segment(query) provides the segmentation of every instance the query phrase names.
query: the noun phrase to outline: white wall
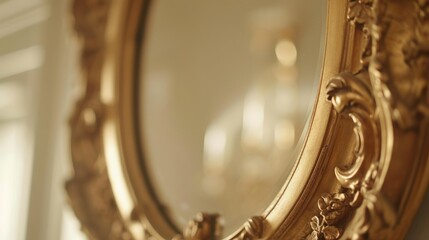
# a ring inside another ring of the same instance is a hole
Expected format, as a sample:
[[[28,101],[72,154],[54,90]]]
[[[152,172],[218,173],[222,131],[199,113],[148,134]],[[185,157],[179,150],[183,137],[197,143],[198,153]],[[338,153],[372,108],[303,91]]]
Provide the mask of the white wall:
[[[0,171],[0,224],[0,239],[22,240],[20,239],[38,240],[79,239],[80,235],[79,225],[75,221],[66,204],[66,197],[64,189],[64,182],[70,170],[67,120],[70,113],[70,105],[77,73],[76,46],[70,37],[71,33],[69,14],[69,1],[63,0],[2,0],[0,4]]]

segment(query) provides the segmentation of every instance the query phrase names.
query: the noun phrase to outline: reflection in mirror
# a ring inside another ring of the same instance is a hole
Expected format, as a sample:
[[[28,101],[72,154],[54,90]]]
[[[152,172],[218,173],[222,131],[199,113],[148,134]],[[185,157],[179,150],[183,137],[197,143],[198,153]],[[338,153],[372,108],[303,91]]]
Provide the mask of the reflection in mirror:
[[[298,157],[315,98],[320,77],[326,14],[326,3],[322,1],[249,0],[231,1],[224,0],[210,1],[193,0],[173,1],[153,1],[145,34],[145,39],[139,83],[139,115],[140,131],[144,160],[157,195],[166,207],[167,214],[182,228],[198,212],[220,213],[223,217],[226,235],[244,223],[247,218],[260,214],[268,207],[284,184]]]

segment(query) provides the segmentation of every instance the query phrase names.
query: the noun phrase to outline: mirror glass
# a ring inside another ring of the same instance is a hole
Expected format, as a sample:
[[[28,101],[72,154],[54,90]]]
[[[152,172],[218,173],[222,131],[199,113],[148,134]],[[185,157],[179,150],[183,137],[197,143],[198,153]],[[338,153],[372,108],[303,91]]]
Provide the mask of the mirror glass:
[[[152,2],[144,33],[138,88],[138,117],[140,141],[146,167],[157,196],[165,207],[165,211],[180,229],[199,212],[220,213],[223,219],[225,235],[230,233],[242,225],[249,217],[262,214],[267,208],[285,183],[297,160],[317,93],[322,65],[327,3],[323,1],[303,0],[180,0],[157,0]]]

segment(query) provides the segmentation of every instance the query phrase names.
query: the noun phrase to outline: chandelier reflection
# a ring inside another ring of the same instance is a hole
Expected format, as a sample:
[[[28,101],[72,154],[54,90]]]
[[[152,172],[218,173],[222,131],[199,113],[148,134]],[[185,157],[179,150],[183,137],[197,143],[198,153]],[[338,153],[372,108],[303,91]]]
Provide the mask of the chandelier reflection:
[[[299,90],[297,86],[297,49],[291,38],[284,37],[277,40],[271,49],[275,58],[269,59],[266,67],[250,87],[243,102],[238,102],[232,107],[226,110],[207,128],[204,138],[203,166],[204,170],[204,176],[202,180],[202,187],[206,193],[212,196],[221,196],[225,194],[233,194],[227,189],[239,189],[250,190],[264,186],[268,182],[278,180],[276,172],[285,171],[284,163],[297,141],[295,125],[299,115],[295,100]],[[225,188],[226,184],[237,186],[232,188]],[[241,123],[236,119],[242,119]]]

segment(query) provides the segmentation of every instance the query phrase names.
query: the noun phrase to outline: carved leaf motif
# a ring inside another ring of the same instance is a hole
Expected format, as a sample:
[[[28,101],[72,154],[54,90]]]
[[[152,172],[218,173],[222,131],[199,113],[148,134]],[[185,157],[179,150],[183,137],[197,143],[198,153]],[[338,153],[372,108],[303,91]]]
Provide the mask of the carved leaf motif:
[[[173,239],[196,240],[200,240],[211,239],[215,240],[221,238],[222,231],[222,227],[219,220],[220,216],[217,214],[198,213],[194,219],[189,222],[183,233],[183,236],[177,236]]]
[[[372,18],[372,11],[371,7],[373,2],[373,0],[351,0],[350,3],[348,13],[348,17],[350,21],[362,24],[369,22]]]
[[[339,238],[341,234],[340,229],[337,228],[333,226],[329,226],[326,220],[320,221],[318,217],[314,216],[312,219],[311,223],[310,223],[313,230],[311,234],[307,236],[307,240],[311,240],[326,239],[337,239]]]
[[[317,240],[319,239],[318,235],[319,235],[317,231],[313,231],[306,239],[307,240]]]
[[[312,227],[313,231],[317,232],[321,232],[321,223],[318,217],[316,216],[314,216],[311,220],[310,225],[311,223],[311,229]]]
[[[338,193],[334,194],[325,194],[319,199],[318,204],[320,210],[320,214],[324,219],[327,223],[329,225],[335,224],[339,219],[341,219],[346,212],[348,203],[346,195],[342,193]]]
[[[331,226],[327,226],[329,227],[325,227],[322,231],[323,234],[325,239],[330,240],[334,240],[339,238],[340,236],[340,232],[338,228]]]

